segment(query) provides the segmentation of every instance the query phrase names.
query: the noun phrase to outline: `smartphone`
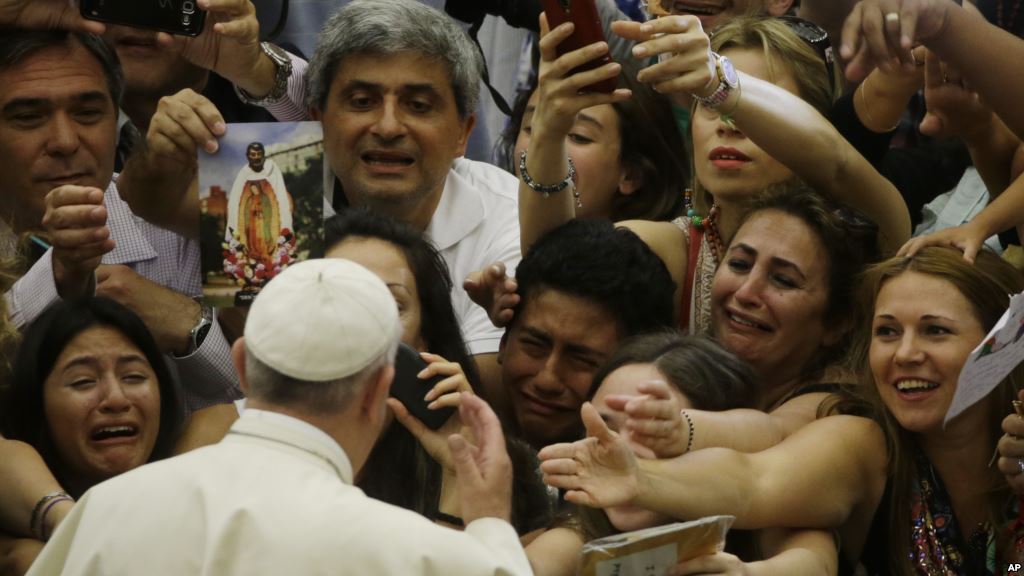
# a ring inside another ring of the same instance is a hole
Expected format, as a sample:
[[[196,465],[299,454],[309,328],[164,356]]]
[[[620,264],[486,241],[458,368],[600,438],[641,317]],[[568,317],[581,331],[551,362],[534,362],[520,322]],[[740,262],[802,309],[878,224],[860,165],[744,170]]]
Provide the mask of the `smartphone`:
[[[178,35],[195,36],[202,32],[205,20],[205,12],[198,9],[194,0],[80,0],[80,11],[83,18],[109,23],[156,30]]]
[[[433,410],[427,408],[428,402],[424,401],[424,397],[431,388],[445,378],[441,376],[436,376],[430,379],[421,379],[417,377],[418,373],[427,367],[428,363],[422,359],[417,351],[403,343],[399,346],[395,363],[395,374],[390,391],[390,395],[400,401],[410,413],[421,421],[431,430],[437,430],[446,422],[457,409],[453,407],[449,407]]]
[[[574,32],[556,48],[559,56],[597,42],[606,41],[599,15],[594,0],[542,0],[549,27],[553,29],[565,22],[574,22]],[[617,89],[618,79],[613,77],[587,86],[582,91],[610,93]],[[609,55],[605,54],[572,70],[572,74],[601,67],[613,61]]]

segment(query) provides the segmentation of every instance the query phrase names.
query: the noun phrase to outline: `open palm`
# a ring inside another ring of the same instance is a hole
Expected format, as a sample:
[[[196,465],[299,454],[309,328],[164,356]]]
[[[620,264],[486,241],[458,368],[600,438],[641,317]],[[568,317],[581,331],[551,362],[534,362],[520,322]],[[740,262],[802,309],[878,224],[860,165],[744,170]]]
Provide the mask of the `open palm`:
[[[539,454],[544,482],[554,487],[566,490],[565,499],[577,504],[601,508],[629,504],[636,497],[638,473],[636,458],[623,438],[609,429],[594,407],[586,402],[580,412],[588,435],[586,439],[571,443],[558,444],[546,447]]]

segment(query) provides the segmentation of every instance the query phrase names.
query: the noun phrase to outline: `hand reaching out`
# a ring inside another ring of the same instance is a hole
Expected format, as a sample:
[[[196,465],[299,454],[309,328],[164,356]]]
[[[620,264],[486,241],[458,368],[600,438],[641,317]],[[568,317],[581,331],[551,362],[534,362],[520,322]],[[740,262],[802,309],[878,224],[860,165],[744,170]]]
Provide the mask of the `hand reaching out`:
[[[566,490],[565,499],[570,502],[585,506],[602,508],[630,504],[638,492],[638,469],[635,455],[622,437],[609,429],[593,405],[588,402],[583,405],[581,414],[587,433],[587,438],[571,443],[554,444],[539,451],[544,482],[553,487]]]
[[[686,453],[689,442],[689,425],[681,415],[681,407],[676,396],[671,391],[668,384],[658,379],[640,383],[637,388],[642,395],[610,395],[605,399],[608,407],[625,413],[627,417],[622,431],[632,441],[650,449],[657,458],[672,458]]]
[[[993,113],[981,100],[979,95],[965,86],[960,73],[951,66],[945,64],[932,52],[928,51],[925,60],[925,98],[927,106],[927,112],[920,125],[921,132],[929,136],[943,138],[957,137],[968,143],[991,132],[995,118]]]
[[[846,68],[847,77],[854,81],[862,80],[876,66],[884,71],[894,70],[894,64],[910,69],[915,66],[911,51],[912,47],[939,34],[945,26],[949,10],[958,8],[948,0],[861,0],[852,10],[843,26],[840,55],[849,62]]]
[[[495,262],[486,268],[473,272],[465,279],[463,286],[475,304],[487,310],[491,322],[497,327],[504,327],[512,321],[515,308],[520,301],[515,280],[507,276],[504,262]]]
[[[628,99],[632,93],[626,89],[618,89],[609,94],[598,92],[580,92],[586,87],[603,80],[616,77],[621,72],[621,64],[611,62],[593,70],[574,72],[578,67],[606,54],[609,48],[606,42],[595,43],[559,56],[556,48],[571,35],[574,28],[571,22],[562,24],[552,30],[548,29],[547,17],[541,17],[541,38],[538,44],[541,58],[538,73],[537,101],[531,124],[531,142],[547,139],[562,141],[571,129],[578,113],[584,109],[603,104],[610,104]]]
[[[477,519],[485,517],[496,517],[509,522],[511,515],[512,478],[513,472],[511,460],[507,452],[505,439],[498,418],[486,402],[474,395],[464,396],[459,408],[459,417],[470,429],[478,444],[472,445],[462,434],[453,434],[447,438],[456,472],[457,487],[463,518],[467,525]]]
[[[178,50],[185,59],[200,67],[211,70],[234,83],[241,83],[255,74],[263,56],[259,43],[259,23],[256,17],[256,10],[251,0],[197,0],[199,8],[208,12],[204,29],[197,37],[175,36],[165,33],[158,34],[158,40],[162,45]]]

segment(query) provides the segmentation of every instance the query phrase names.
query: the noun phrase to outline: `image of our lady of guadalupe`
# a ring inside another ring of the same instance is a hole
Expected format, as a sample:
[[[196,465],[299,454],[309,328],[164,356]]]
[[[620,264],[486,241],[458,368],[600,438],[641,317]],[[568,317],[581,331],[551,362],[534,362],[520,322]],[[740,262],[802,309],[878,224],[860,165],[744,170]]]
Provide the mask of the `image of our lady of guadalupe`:
[[[257,141],[247,147],[248,164],[242,167],[235,179],[227,202],[226,245],[233,254],[230,260],[231,270],[224,269],[247,286],[261,286],[292,261],[294,254],[294,244],[292,222],[293,202],[285,187],[284,180],[280,170],[272,160],[266,158],[263,145]]]

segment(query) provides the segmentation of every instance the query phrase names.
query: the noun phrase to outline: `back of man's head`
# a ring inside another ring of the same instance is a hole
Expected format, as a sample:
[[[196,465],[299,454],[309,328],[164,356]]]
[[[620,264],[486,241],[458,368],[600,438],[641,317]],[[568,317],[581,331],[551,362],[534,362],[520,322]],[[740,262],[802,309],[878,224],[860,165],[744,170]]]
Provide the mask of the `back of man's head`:
[[[104,73],[111,98],[115,106],[119,106],[124,88],[124,76],[117,54],[98,36],[88,33],[59,30],[38,30],[4,29],[0,36],[0,70],[11,68],[38,52],[53,47],[65,47],[70,48],[76,44],[81,45],[98,61]]]
[[[573,220],[545,235],[532,246],[517,268],[516,279],[521,300],[518,309],[523,310],[530,299],[547,290],[552,290],[584,299],[601,306],[609,315],[609,321],[617,323],[621,336],[625,337],[673,326],[673,298],[675,286],[664,263],[639,237],[627,229],[615,227],[607,221],[589,220]]]
[[[292,265],[269,282],[252,304],[244,330],[246,355],[245,375],[250,397],[265,403],[313,414],[329,414],[345,409],[350,398],[384,367],[393,363],[400,336],[400,327],[396,304],[388,288],[377,276],[352,261],[337,259],[316,259]]]
[[[349,55],[391,55],[404,52],[414,53],[443,62],[448,67],[459,116],[464,119],[475,111],[479,95],[479,87],[483,63],[481,55],[465,31],[446,14],[415,0],[353,0],[332,16],[323,28],[306,75],[307,87],[307,107],[324,109],[329,90],[342,60]]]

